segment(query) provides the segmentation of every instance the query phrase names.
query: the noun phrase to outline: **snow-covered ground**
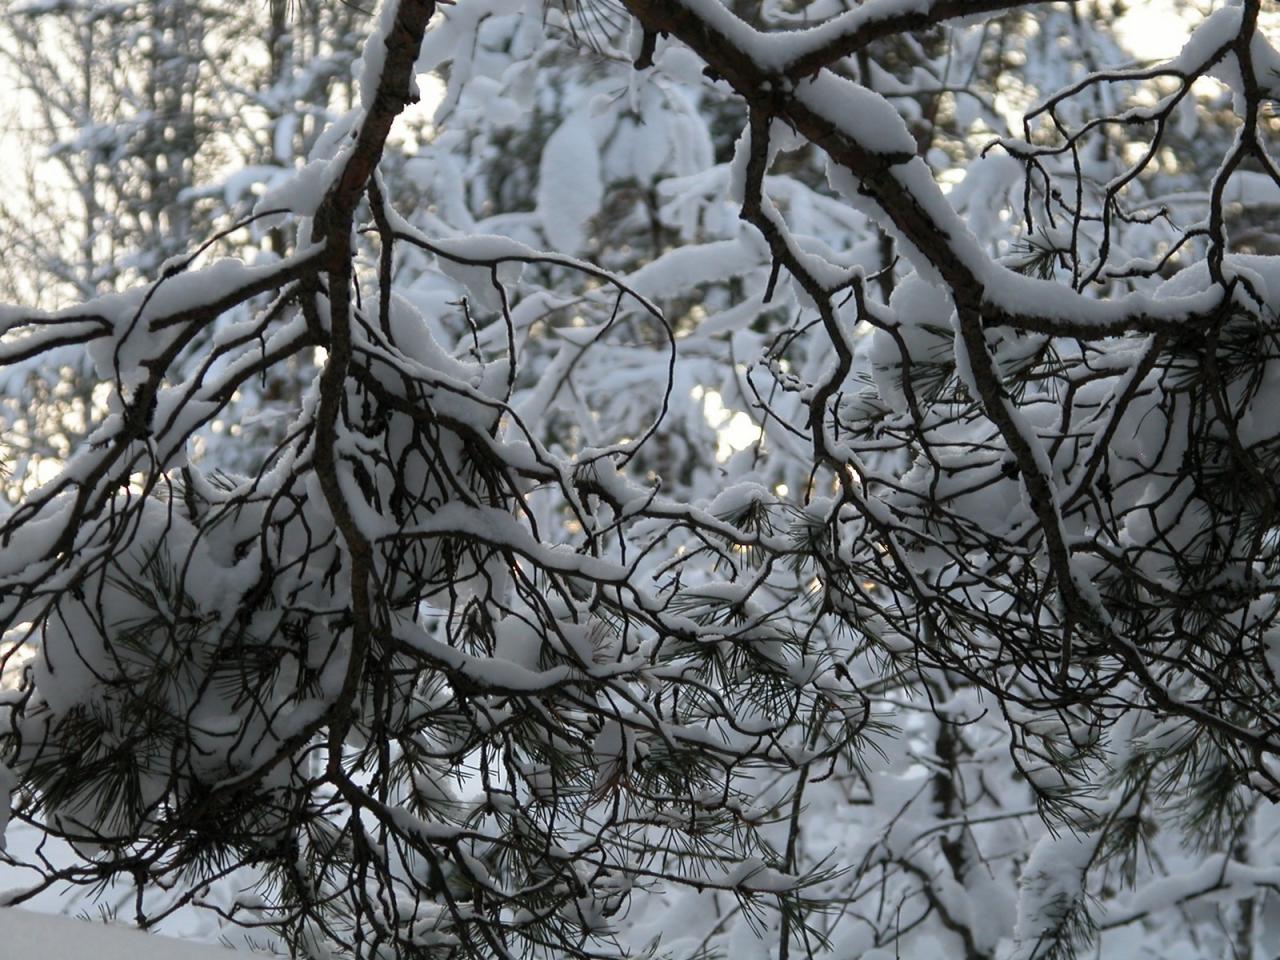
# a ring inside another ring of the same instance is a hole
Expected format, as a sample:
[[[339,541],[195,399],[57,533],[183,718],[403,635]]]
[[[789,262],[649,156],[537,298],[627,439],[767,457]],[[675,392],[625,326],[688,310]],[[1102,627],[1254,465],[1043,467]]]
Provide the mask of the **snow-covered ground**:
[[[231,960],[237,953],[211,945],[191,943],[107,924],[60,916],[41,914],[15,908],[0,908],[0,955],[7,957],[38,957],[42,960],[171,960]]]

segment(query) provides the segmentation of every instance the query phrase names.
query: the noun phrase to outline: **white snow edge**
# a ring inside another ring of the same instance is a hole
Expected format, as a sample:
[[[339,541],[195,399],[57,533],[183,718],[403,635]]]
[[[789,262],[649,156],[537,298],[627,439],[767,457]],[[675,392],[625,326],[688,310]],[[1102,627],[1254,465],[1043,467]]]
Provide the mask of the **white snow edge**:
[[[43,960],[84,960],[87,956],[97,960],[228,960],[241,955],[234,951],[213,945],[193,943],[99,922],[93,922],[64,916],[48,915],[11,907],[0,910],[0,953],[7,957],[39,957]]]

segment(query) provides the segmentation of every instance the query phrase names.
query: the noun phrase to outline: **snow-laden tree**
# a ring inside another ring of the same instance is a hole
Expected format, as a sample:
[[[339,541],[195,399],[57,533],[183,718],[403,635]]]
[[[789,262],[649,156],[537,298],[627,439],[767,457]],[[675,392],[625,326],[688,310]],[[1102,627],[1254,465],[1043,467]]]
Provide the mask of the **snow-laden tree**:
[[[0,6],[0,69],[16,89],[6,116],[7,147],[16,154],[0,176],[0,230],[8,242],[0,276],[0,297],[49,309],[135,286],[189,252],[193,236],[219,254],[245,256],[264,246],[277,250],[283,238],[268,231],[225,230],[249,212],[253,189],[289,173],[297,157],[305,156],[324,124],[349,106],[352,64],[366,17],[352,6],[325,7],[309,3],[232,4],[217,0],[148,0],[139,4],[9,0]],[[46,478],[95,425],[103,406],[93,392],[99,381],[83,353],[67,364],[42,364],[8,380],[0,408],[9,429],[0,450],[9,468],[5,478],[10,496]],[[277,371],[253,399],[256,413],[275,396],[297,396],[294,371]]]
[[[138,284],[55,312],[5,307],[0,353],[10,394],[32,375],[89,362],[99,385],[93,432],[0,517],[0,612],[6,669],[3,784],[11,791],[8,904],[77,886],[143,926],[198,909],[255,932],[251,942],[304,957],[891,957],[1272,956],[1280,933],[1271,803],[1280,793],[1274,645],[1277,577],[1274,250],[1268,217],[1280,185],[1268,148],[1280,63],[1258,0],[1213,10],[1169,62],[1133,63],[1112,30],[1118,8],[1008,0],[731,3],[712,0],[600,0],[544,5],[507,0],[384,0],[355,68],[350,110],[305,85],[350,64],[358,31],[313,4],[270,13],[266,107],[208,132],[221,142],[272,146],[192,185],[190,194],[234,206],[256,190],[251,222],[230,236],[195,230]],[[441,91],[431,121],[396,119],[429,89]],[[228,51],[204,65],[231,86]]]

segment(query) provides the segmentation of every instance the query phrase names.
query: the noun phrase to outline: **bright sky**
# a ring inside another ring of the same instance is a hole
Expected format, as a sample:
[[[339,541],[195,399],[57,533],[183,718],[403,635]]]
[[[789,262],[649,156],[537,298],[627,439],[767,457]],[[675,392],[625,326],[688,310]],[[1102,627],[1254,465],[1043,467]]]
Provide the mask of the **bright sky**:
[[[1187,9],[1188,3],[1175,0],[1131,0],[1126,14],[1117,23],[1118,32],[1122,43],[1140,60],[1166,59],[1176,54],[1200,15]]]

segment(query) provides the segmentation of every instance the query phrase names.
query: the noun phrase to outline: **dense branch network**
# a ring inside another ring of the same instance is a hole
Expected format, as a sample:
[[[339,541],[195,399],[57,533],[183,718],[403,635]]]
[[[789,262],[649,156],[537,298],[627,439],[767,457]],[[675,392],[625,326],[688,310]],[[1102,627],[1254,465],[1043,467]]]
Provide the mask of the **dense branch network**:
[[[1199,471],[1242,471],[1262,503],[1250,537],[1239,537],[1240,516],[1182,524],[1178,553],[1187,564],[1206,540],[1227,553],[1213,558],[1215,582],[1234,565],[1244,576],[1239,600],[1270,607],[1266,583],[1251,587],[1245,570],[1270,556],[1265,531],[1273,527],[1273,485],[1263,476],[1257,452],[1239,438],[1237,423],[1254,390],[1227,382],[1214,362],[1221,331],[1230,324],[1254,329],[1235,335],[1266,337],[1266,302],[1247,271],[1227,270],[1222,218],[1224,184],[1246,156],[1270,163],[1258,137],[1258,105],[1264,97],[1251,59],[1258,6],[1228,9],[1204,24],[1200,32],[1223,36],[1219,43],[1194,42],[1176,64],[1126,76],[1178,75],[1180,91],[1151,110],[1092,120],[1055,147],[1016,149],[1024,157],[1076,151],[1078,140],[1105,123],[1157,122],[1153,145],[1131,171],[1107,184],[1096,265],[1076,282],[1082,291],[1096,281],[1108,256],[1109,229],[1123,186],[1144,168],[1159,143],[1159,124],[1196,78],[1229,54],[1239,58],[1248,108],[1237,143],[1214,180],[1209,207],[1209,283],[1168,310],[1151,309],[1145,297],[1131,296],[1103,305],[998,266],[983,256],[914,156],[869,141],[844,106],[855,97],[827,73],[796,83],[768,66],[773,39],[740,27],[723,33],[696,4],[636,4],[637,14],[651,31],[672,34],[691,46],[752,105],[751,135],[739,146],[747,155],[743,216],[765,234],[773,254],[813,297],[840,361],[831,382],[813,385],[809,423],[818,460],[832,460],[826,405],[849,374],[851,356],[833,299],[861,278],[825,283],[790,240],[761,188],[771,148],[770,123],[781,122],[823,149],[853,192],[875,203],[892,229],[917,253],[919,269],[940,278],[955,310],[958,404],[921,403],[911,382],[913,355],[900,329],[914,319],[869,311],[863,296],[854,297],[854,321],[868,321],[892,339],[900,355],[902,392],[910,419],[905,426],[932,476],[905,488],[874,470],[853,441],[839,457],[842,494],[902,568],[920,567],[892,543],[907,537],[941,553],[930,558],[932,583],[905,581],[915,617],[933,620],[925,635],[946,636],[940,613],[1001,637],[1001,657],[1032,676],[1038,705],[1067,706],[1109,693],[1117,670],[1132,675],[1155,707],[1200,723],[1253,754],[1275,753],[1275,717],[1256,695],[1270,687],[1267,669],[1234,691],[1219,679],[1230,672],[1216,657],[1195,664],[1184,679],[1210,687],[1184,699],[1161,661],[1182,667],[1186,657],[1145,653],[1181,642],[1158,615],[1177,594],[1190,607],[1212,606],[1218,586],[1180,582],[1162,588],[1147,577],[1133,587],[1152,596],[1148,616],[1124,603],[1114,609],[1089,584],[1101,571],[1083,574],[1090,557],[1128,579],[1144,565],[1119,550],[1128,513],[1114,498],[1139,500],[1127,509],[1140,513],[1156,506],[1123,494],[1153,465],[1113,478],[1097,472],[1116,428],[1152,392],[1166,424],[1162,448],[1178,428],[1180,400],[1226,435],[1199,438],[1204,449],[1193,448],[1161,496],[1186,511]],[[988,464],[1019,492],[1001,499],[1027,503],[1030,515],[1004,544],[974,532],[938,491],[940,485],[981,490],[973,457],[950,458],[955,418],[965,422],[963,441],[989,449]],[[1055,357],[1042,402],[1064,402],[1058,430],[1037,430],[1019,409],[1010,381],[1025,379],[1027,362],[1069,349],[1080,357]],[[1122,349],[1133,359],[1109,374],[1091,362],[1089,341],[1129,330],[1153,332],[1152,340]],[[1166,382],[1183,363],[1180,351],[1203,352],[1208,383],[1191,391]],[[1022,603],[1039,596],[1031,617],[1016,609],[990,620],[999,604],[981,596],[988,588]],[[1017,559],[1040,585],[990,576],[990,566]],[[1232,647],[1261,651],[1257,632],[1270,618],[1259,609]],[[899,528],[889,513],[862,500],[866,491],[923,521]],[[1078,417],[1074,394],[1087,382],[1094,394],[1109,379],[1113,388]],[[1073,245],[1061,253],[1077,265],[1085,211],[1070,211]],[[1051,114],[1058,99],[1116,78],[1100,73],[1039,108]],[[972,673],[995,687],[1002,673],[999,661]],[[976,650],[966,648],[950,667],[971,672]],[[1056,309],[1047,317],[1032,306],[1052,296]],[[882,451],[878,424],[865,451]],[[1024,564],[1038,554],[1048,561],[1042,572]],[[1072,634],[1081,634],[1080,661],[1072,653]],[[917,638],[923,631],[913,622],[902,634]],[[875,116],[889,127],[896,118],[887,112]],[[1090,487],[1104,483],[1108,504]],[[1009,371],[1003,353],[1024,369]],[[1161,521],[1156,540],[1171,536]],[[1209,46],[1199,63],[1192,54]]]

